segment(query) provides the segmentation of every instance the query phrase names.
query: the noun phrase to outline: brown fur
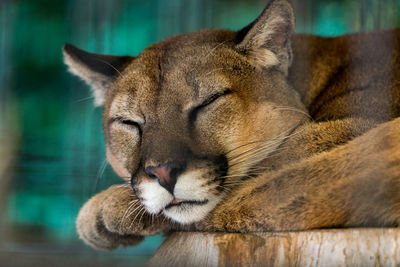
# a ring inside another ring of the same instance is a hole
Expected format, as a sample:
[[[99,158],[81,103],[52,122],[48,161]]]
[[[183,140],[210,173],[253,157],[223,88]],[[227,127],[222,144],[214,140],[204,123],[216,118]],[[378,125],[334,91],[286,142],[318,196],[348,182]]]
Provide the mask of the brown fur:
[[[340,119],[351,116],[356,117],[373,118],[380,121],[387,121],[399,115],[400,99],[399,93],[400,79],[399,57],[400,45],[400,29],[395,29],[372,33],[361,33],[329,38],[325,38],[306,35],[295,35],[292,40],[293,48],[295,55],[289,78],[296,89],[300,92],[303,101],[309,110],[311,116],[318,121]]]
[[[324,152],[283,168],[278,171],[269,173],[248,181],[236,191],[205,220],[198,224],[198,228],[209,230],[241,232],[281,230],[299,230],[328,227],[377,226],[398,226],[400,221],[400,155],[399,144],[400,118],[390,122],[382,124],[358,138],[329,152]]]
[[[241,232],[283,230],[300,230],[326,227],[373,226],[397,226],[400,221],[399,181],[400,177],[400,139],[397,134],[400,129],[399,111],[400,91],[400,30],[326,38],[304,35],[291,36],[294,26],[292,9],[285,0],[276,0],[271,2],[256,21],[237,33],[223,30],[205,30],[195,33],[175,36],[147,48],[137,57],[100,57],[113,63],[111,70],[92,66],[99,55],[87,53],[68,45],[64,48],[66,62],[72,71],[94,87],[98,103],[104,103],[104,124],[108,160],[118,175],[132,183],[135,195],[128,185],[108,189],[90,199],[81,210],[77,220],[78,233],[88,244],[101,249],[112,249],[120,245],[136,244],[143,236],[171,230],[185,230]],[[207,204],[189,204],[171,213],[166,212],[168,203],[175,197],[168,193],[147,173],[146,168],[167,164],[177,172],[176,195],[191,196],[196,200],[207,199]]]

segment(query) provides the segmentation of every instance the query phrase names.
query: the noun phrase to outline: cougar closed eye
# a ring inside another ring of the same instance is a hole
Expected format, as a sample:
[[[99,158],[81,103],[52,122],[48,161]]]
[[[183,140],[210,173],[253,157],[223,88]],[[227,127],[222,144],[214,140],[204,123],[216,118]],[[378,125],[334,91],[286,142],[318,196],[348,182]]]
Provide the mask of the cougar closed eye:
[[[120,124],[125,125],[129,127],[133,127],[139,130],[139,134],[142,135],[142,128],[141,124],[135,121],[130,119],[126,119],[119,117],[115,118],[113,118],[110,120],[110,124],[115,122]]]
[[[189,114],[189,122],[191,125],[196,121],[198,113],[204,108],[209,105],[211,104],[221,97],[229,94],[233,93],[230,89],[226,88],[223,92],[216,93],[212,95],[209,97],[199,105],[191,110]]]

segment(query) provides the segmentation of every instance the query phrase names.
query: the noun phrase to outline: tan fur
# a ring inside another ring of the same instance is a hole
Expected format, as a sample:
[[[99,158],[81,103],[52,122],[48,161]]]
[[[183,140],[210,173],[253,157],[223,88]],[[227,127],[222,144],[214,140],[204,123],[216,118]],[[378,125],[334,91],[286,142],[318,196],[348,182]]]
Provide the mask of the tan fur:
[[[173,230],[223,231],[240,232],[282,230],[298,230],[341,226],[397,226],[400,221],[400,152],[400,120],[395,118],[400,115],[400,31],[396,30],[329,38],[291,34],[294,28],[293,12],[286,0],[273,0],[256,21],[237,33],[223,30],[204,30],[199,32],[175,36],[147,48],[137,57],[110,58],[117,64],[118,75],[92,65],[95,60],[85,60],[99,55],[65,49],[66,61],[74,73],[101,91],[99,104],[105,95],[104,122],[108,161],[121,177],[132,184],[133,192],[129,185],[108,189],[95,196],[84,205],[77,219],[78,234],[89,244],[100,249],[112,249],[120,245],[136,244],[142,236]],[[146,167],[172,166],[176,172],[176,185],[170,193],[146,172]],[[196,202],[169,207],[175,198]],[[106,76],[107,83],[99,83],[91,78]]]
[[[338,147],[329,152],[324,152],[283,168],[279,171],[269,173],[246,182],[246,186],[241,186],[205,220],[196,225],[201,229],[205,230],[243,232],[281,230],[299,230],[328,227],[375,226],[398,226],[400,219],[400,149],[400,118],[393,121],[382,124],[358,138],[343,146]]]

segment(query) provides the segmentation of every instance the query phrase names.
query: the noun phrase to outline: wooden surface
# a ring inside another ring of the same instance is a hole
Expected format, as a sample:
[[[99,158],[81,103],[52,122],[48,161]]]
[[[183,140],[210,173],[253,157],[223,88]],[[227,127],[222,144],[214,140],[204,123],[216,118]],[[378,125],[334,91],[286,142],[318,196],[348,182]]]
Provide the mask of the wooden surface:
[[[147,266],[400,266],[400,228],[368,228],[357,228],[355,229],[338,229],[297,232],[241,234],[207,233],[174,233],[164,242],[147,264]]]

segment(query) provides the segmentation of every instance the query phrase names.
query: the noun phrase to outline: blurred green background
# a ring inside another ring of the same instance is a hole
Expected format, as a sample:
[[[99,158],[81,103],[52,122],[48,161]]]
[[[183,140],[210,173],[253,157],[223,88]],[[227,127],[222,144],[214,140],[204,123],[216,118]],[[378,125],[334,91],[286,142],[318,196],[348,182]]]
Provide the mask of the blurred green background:
[[[117,266],[140,266],[154,253],[163,240],[162,236],[151,237],[137,247],[121,248],[109,253],[95,251],[83,244],[75,232],[74,221],[80,207],[90,196],[111,185],[120,182],[105,161],[105,156],[101,123],[101,108],[93,108],[88,87],[67,72],[62,60],[61,48],[64,43],[68,42],[86,50],[99,53],[136,55],[148,45],[172,35],[213,27],[237,30],[251,22],[265,7],[267,0],[58,0],[0,0],[0,266],[107,266],[113,263]],[[353,1],[325,0],[292,0],[296,15],[297,31],[327,36],[332,36],[352,32],[389,28],[400,25],[400,0],[373,1],[369,0]]]

